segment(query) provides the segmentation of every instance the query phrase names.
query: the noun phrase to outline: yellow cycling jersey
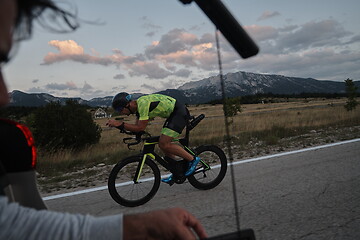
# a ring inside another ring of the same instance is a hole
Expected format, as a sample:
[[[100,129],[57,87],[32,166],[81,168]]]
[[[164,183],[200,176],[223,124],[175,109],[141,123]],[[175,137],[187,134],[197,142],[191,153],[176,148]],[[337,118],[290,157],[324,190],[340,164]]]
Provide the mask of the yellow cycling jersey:
[[[165,95],[159,94],[149,94],[151,95],[147,95],[143,96],[136,100],[137,104],[137,115],[140,121],[141,120],[147,120],[156,117],[168,118],[172,112],[173,112],[176,101],[177,100],[173,98]]]

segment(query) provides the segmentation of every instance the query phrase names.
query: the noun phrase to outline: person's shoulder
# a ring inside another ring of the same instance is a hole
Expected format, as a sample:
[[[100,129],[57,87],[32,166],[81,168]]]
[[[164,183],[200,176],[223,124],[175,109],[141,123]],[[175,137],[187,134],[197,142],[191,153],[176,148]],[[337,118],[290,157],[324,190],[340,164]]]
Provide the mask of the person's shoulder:
[[[136,102],[140,102],[147,101],[149,95],[145,95],[141,96],[137,99],[136,98]]]
[[[138,98],[137,101],[147,101],[158,98],[158,97],[163,95],[159,94],[146,94],[148,95],[144,95]]]
[[[5,204],[7,201],[7,197],[5,195],[1,195],[0,193],[0,204]]]
[[[167,95],[156,93],[157,94],[152,94],[148,95],[150,99],[161,100],[167,99],[169,98],[173,98]]]

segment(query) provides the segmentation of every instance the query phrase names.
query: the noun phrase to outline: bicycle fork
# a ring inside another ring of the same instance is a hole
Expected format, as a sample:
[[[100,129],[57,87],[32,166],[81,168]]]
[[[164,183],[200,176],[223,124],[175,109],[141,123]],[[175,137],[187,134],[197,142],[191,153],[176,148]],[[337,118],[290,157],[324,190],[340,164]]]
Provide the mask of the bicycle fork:
[[[141,162],[139,162],[139,163],[134,176],[133,182],[136,184],[138,183],[142,172],[143,167],[145,163],[146,159],[148,156],[153,159],[155,159],[155,156],[153,154],[147,153],[145,154],[143,154]]]

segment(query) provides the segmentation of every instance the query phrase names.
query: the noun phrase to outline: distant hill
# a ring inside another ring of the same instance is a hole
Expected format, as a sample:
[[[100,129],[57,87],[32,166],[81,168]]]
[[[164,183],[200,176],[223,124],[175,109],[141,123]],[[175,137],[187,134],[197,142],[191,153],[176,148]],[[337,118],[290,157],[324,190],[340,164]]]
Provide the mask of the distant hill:
[[[30,94],[15,90],[14,91],[10,93],[10,106],[29,106],[34,107],[43,106],[51,102],[59,102],[65,104],[66,101],[71,99],[77,101],[81,104],[87,104],[88,101],[84,100],[80,98],[69,98],[55,97],[49,94],[45,93],[30,93]]]
[[[288,94],[313,93],[345,93],[345,85],[344,81],[341,82],[317,80],[312,78],[305,78],[289,77],[278,75],[270,75],[242,72],[230,73],[224,75],[226,97],[233,97],[249,95],[253,95],[259,93]],[[219,76],[214,76],[199,81],[187,83],[177,89],[181,92],[194,103],[202,103],[221,98],[221,86]],[[354,83],[356,84],[360,87],[360,80]]]
[[[344,81],[339,82],[331,81],[318,80],[311,78],[288,77],[280,75],[273,75],[259,74],[244,72],[237,72],[224,75],[226,95],[228,97],[233,97],[249,95],[260,93],[287,94],[314,93],[345,93],[345,85]],[[219,76],[214,76],[208,78],[187,83],[177,89],[168,89],[163,91],[157,92],[163,94],[175,97],[180,101],[190,104],[197,104],[204,103],[221,98],[221,86]],[[19,91],[14,91],[10,93],[11,99],[10,106],[42,106],[52,101],[57,101],[64,103],[70,99],[76,100],[80,103],[95,107],[99,106],[106,107],[111,105],[112,96],[108,96],[101,98],[95,98],[88,101],[80,98],[63,98],[55,97],[49,94],[44,93],[30,94]],[[360,81],[354,81],[354,82],[360,93]],[[138,93],[133,96],[138,97],[143,94]]]

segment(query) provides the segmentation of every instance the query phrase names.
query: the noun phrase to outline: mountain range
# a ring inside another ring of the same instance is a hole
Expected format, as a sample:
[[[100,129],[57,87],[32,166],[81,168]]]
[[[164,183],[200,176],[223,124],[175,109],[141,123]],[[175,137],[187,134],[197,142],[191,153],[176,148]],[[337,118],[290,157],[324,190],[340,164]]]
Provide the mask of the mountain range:
[[[225,92],[227,97],[233,97],[249,95],[253,95],[259,93],[288,94],[315,93],[345,93],[345,85],[344,81],[340,82],[322,80],[318,80],[311,78],[306,78],[290,77],[279,75],[270,75],[245,72],[229,73],[223,76]],[[200,80],[186,83],[176,89],[168,89],[157,93],[168,95],[174,97],[180,101],[190,104],[198,104],[203,103],[222,98],[220,78],[219,75]],[[106,107],[111,105],[112,96],[108,96],[100,98],[94,98],[90,100],[86,100],[79,98],[71,98],[55,97],[49,94],[43,93],[26,93],[16,90],[10,93],[10,106],[43,106],[50,102],[55,101],[63,103],[70,99],[78,101],[81,104],[85,104],[94,107]],[[354,81],[355,85],[360,89],[360,81]],[[135,93],[135,98],[144,95],[141,93]]]

